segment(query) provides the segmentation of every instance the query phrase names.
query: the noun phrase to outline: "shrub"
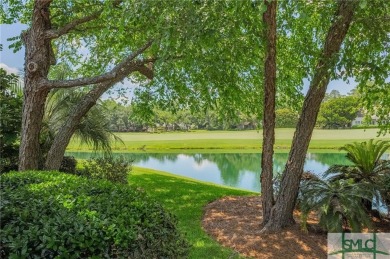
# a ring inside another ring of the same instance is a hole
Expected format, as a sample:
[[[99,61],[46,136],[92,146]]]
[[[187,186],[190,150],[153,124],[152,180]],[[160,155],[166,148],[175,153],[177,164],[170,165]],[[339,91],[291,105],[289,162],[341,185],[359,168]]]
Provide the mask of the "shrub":
[[[301,186],[302,199],[300,204],[302,221],[302,228],[306,229],[307,218],[310,212],[314,211],[318,213],[319,223],[324,229],[330,232],[340,232],[344,231],[361,232],[363,227],[371,227],[371,222],[369,217],[361,202],[362,200],[372,196],[373,194],[371,189],[367,188],[367,184],[361,183],[355,183],[346,180],[342,180],[334,182],[313,178],[313,179],[305,181]]]
[[[112,182],[121,183],[127,184],[128,174],[131,169],[131,163],[122,156],[115,158],[111,156],[105,156],[107,157],[93,158],[87,160],[84,164],[84,168],[81,173],[81,175],[86,176],[93,179],[103,179],[108,180]]]
[[[77,160],[72,156],[64,156],[63,160],[62,161],[60,166],[59,171],[62,172],[73,174],[77,174],[76,173]]]
[[[105,181],[92,180],[58,172],[40,172],[27,172],[9,173],[1,175],[1,190],[0,213],[2,218],[1,222],[0,253],[0,258],[133,258],[180,258],[186,256],[188,249],[188,245],[176,227],[176,218],[164,210],[161,205],[150,199],[143,193],[132,189],[126,185],[118,185]]]
[[[18,166],[18,156],[20,137],[20,131],[22,119],[22,105],[23,99],[20,88],[18,78],[15,74],[8,75],[4,69],[0,68],[0,173],[7,172],[13,170],[17,170]]]

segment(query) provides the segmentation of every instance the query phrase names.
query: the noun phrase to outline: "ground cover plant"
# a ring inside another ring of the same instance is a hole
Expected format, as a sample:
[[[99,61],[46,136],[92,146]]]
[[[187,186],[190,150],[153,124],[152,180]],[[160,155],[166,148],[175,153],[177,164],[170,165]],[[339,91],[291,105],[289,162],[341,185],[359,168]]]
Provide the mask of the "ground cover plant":
[[[224,196],[233,195],[253,195],[254,193],[215,185],[192,180],[188,178],[179,177],[153,170],[134,167],[132,173],[129,177],[130,184],[137,187],[143,188],[148,195],[162,203],[164,208],[175,214],[178,218],[178,226],[180,231],[184,232],[191,246],[189,258],[240,258],[237,252],[223,247],[204,232],[201,225],[201,221],[204,213],[204,207],[209,203]]]
[[[164,210],[162,206],[142,192],[121,184],[114,184],[107,181],[91,180],[72,175],[57,172],[38,171],[16,172],[1,175],[1,201],[0,205],[1,223],[0,258],[174,258],[186,257],[188,245],[183,236],[177,229],[175,217]]]

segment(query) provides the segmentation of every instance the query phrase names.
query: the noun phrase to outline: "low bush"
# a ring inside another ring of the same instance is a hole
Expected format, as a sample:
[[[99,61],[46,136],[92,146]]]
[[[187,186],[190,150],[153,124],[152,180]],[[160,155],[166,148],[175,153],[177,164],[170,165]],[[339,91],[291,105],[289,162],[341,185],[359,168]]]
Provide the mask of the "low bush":
[[[74,174],[76,174],[76,172],[77,160],[72,156],[64,156],[60,166],[59,171],[62,172]]]
[[[81,175],[94,179],[102,179],[111,181],[111,182],[127,184],[128,182],[128,174],[131,169],[131,163],[122,156],[115,158],[111,156],[105,156],[107,157],[91,158],[84,162],[84,167],[81,172]]]
[[[118,185],[105,181],[86,179],[73,175],[56,172],[14,172],[1,175],[0,202],[1,227],[0,248],[0,258],[181,258],[187,255],[188,247],[187,243],[176,227],[176,218],[164,210],[161,205],[150,199],[143,193],[132,189],[125,185]]]

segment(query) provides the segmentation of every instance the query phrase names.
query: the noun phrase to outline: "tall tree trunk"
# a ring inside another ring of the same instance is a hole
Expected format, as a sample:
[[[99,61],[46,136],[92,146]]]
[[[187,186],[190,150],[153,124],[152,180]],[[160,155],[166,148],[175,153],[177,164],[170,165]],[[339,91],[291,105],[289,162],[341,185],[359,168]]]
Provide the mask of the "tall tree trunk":
[[[262,232],[270,232],[277,231],[287,226],[294,224],[293,213],[294,208],[299,189],[299,184],[303,169],[306,154],[317,117],[321,102],[325,95],[326,89],[330,79],[330,71],[332,71],[338,59],[337,55],[353,19],[354,11],[359,3],[358,1],[340,0],[338,6],[332,25],[328,32],[322,53],[316,68],[316,71],[307,94],[305,98],[302,110],[293,139],[292,147],[285,168],[282,179],[280,191],[275,204],[271,211],[271,215],[270,219],[263,229]]]
[[[273,155],[274,151],[273,148],[275,140],[275,107],[276,85],[276,14],[277,0],[270,1],[265,0],[264,3],[267,7],[266,11],[263,15],[263,20],[265,27],[264,35],[266,40],[266,57],[264,67],[264,100],[263,123],[263,136],[262,157],[261,166],[262,170],[261,177],[261,193],[262,197],[263,223],[264,226],[269,220],[271,215],[271,209],[274,203],[272,179],[273,179]]]
[[[50,40],[47,40],[44,35],[45,31],[51,27],[49,16],[49,11],[50,1],[35,1],[33,11],[31,28],[21,36],[25,45],[25,73],[24,102],[23,107],[21,140],[19,152],[19,170],[25,170],[38,169],[38,163],[40,154],[39,141],[39,136],[41,128],[44,111],[45,102],[49,89],[40,85],[42,79],[46,78],[50,67],[51,53],[51,49]]]

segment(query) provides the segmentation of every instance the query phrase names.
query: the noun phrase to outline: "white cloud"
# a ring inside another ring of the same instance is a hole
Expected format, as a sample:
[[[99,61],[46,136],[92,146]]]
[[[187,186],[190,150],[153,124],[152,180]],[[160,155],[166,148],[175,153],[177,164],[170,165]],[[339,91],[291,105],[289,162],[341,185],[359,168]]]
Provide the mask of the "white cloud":
[[[18,69],[13,67],[9,67],[9,66],[3,63],[0,63],[0,68],[2,68],[9,73],[18,74],[19,72],[19,70]]]

